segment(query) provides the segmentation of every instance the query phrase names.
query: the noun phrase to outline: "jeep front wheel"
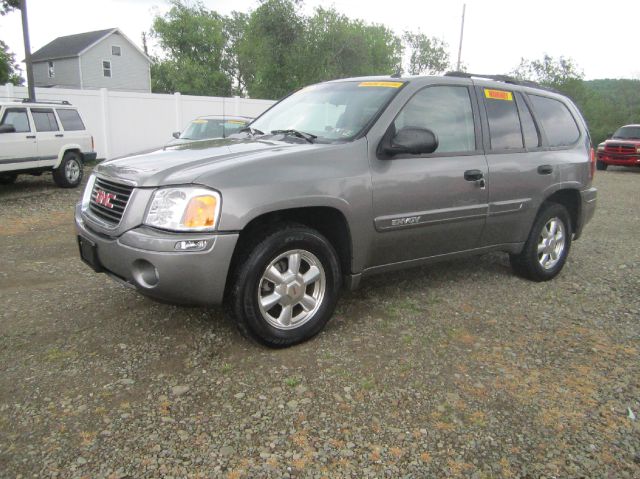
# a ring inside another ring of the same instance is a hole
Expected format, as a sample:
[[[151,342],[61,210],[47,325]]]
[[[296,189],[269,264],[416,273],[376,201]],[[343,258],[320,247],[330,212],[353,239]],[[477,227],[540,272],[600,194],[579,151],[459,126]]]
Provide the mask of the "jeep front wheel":
[[[317,231],[299,225],[287,225],[269,234],[252,249],[236,273],[231,296],[231,308],[241,332],[270,347],[285,347],[307,340],[320,332],[332,315],[337,300],[341,279],[337,255],[331,244]]]
[[[599,170],[603,171],[607,170],[608,164],[604,162],[601,160],[597,160],[596,162],[596,166],[597,170]]]
[[[66,152],[64,155],[59,167],[53,170],[53,178],[55,183],[59,186],[65,188],[72,188],[76,187],[81,183],[83,175],[83,165],[80,155],[76,152]]]

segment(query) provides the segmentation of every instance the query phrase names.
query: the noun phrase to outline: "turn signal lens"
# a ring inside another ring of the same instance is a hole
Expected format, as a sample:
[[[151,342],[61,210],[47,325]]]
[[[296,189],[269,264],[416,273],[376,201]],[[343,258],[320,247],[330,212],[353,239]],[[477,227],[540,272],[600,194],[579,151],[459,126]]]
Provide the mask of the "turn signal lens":
[[[217,207],[217,199],[213,196],[199,196],[191,198],[188,204],[183,219],[182,224],[188,228],[212,228],[215,224],[215,215]]]

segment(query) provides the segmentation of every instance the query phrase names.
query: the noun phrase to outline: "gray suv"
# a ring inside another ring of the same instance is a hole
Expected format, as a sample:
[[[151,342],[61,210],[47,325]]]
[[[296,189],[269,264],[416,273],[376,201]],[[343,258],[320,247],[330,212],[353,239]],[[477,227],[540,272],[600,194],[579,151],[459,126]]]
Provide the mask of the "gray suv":
[[[554,278],[565,264],[571,245],[594,214],[597,191],[591,186],[595,163],[588,130],[577,108],[565,96],[506,78],[490,79],[464,74],[451,74],[439,77],[406,78],[384,77],[348,79],[308,86],[281,100],[234,137],[179,146],[143,155],[101,162],[94,170],[75,215],[81,258],[93,268],[153,298],[176,303],[211,305],[225,302],[243,333],[273,347],[289,346],[316,335],[331,317],[342,285],[354,289],[365,276],[495,250],[508,253],[515,273],[538,282]]]

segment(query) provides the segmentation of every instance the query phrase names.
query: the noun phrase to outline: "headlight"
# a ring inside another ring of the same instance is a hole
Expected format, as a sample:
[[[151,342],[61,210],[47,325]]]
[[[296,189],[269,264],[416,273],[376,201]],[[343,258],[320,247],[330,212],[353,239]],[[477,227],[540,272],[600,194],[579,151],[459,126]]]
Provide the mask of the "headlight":
[[[150,226],[168,230],[181,231],[211,231],[216,229],[220,213],[221,199],[219,193],[208,189],[197,187],[171,187],[159,189],[155,192],[152,198],[144,223]]]
[[[91,174],[86,185],[83,195],[81,205],[81,210],[86,211],[89,207],[89,205],[95,181],[95,175]]]
[[[605,145],[604,144],[600,144],[599,146],[598,144],[597,150],[599,151],[603,151],[605,149]]]

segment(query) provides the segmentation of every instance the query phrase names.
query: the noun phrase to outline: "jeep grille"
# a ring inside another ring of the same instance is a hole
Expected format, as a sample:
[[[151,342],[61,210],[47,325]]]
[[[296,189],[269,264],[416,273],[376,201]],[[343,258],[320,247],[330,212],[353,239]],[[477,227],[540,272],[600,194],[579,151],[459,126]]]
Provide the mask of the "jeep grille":
[[[91,197],[89,208],[92,214],[107,222],[115,225],[119,224],[133,189],[131,186],[105,180],[100,178],[96,178]]]

